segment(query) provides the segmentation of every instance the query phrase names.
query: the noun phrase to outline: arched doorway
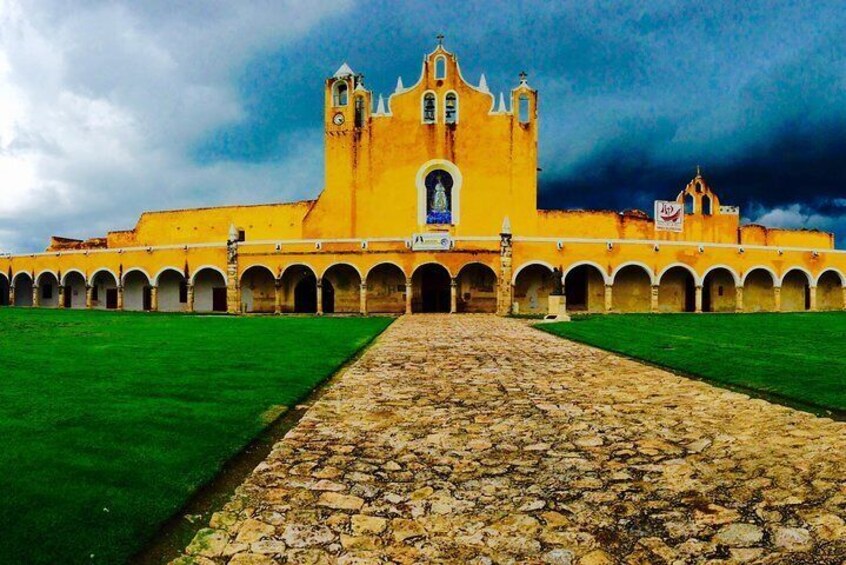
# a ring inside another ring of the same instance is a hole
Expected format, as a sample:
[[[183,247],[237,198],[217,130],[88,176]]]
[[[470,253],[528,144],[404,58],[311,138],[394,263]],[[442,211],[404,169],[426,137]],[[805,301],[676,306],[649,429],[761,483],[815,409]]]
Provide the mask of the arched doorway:
[[[744,296],[743,303],[744,311],[753,312],[771,312],[775,310],[774,284],[775,280],[773,275],[765,269],[756,268],[748,272],[744,280]]]
[[[844,310],[843,279],[837,271],[830,270],[823,273],[819,278],[817,284],[817,310]]]
[[[663,272],[659,281],[658,308],[660,312],[696,312],[696,284],[694,276],[690,270],[681,266],[674,266]]]
[[[281,278],[281,290],[283,294],[282,311],[290,313],[317,313],[317,279],[313,270],[306,265],[298,264],[286,268]]]
[[[4,274],[0,274],[0,306],[9,306],[10,292],[10,284],[8,278]]]
[[[124,289],[124,310],[131,311],[148,311],[152,309],[152,303],[151,284],[146,274],[143,271],[135,269],[130,271],[124,275],[124,281],[123,285]]]
[[[161,312],[186,312],[188,301],[188,283],[184,274],[175,268],[167,268],[159,273],[156,280],[157,292],[157,309]]]
[[[805,311],[810,310],[811,303],[810,288],[811,281],[809,275],[798,269],[794,269],[787,272],[782,281],[781,292],[781,311],[786,312]]]
[[[566,296],[566,305],[567,311],[576,312],[604,312],[605,282],[604,274],[595,265],[583,264],[572,268],[565,274],[564,289]]]
[[[725,268],[720,267],[713,269],[706,274],[703,284],[703,312],[735,312],[737,308],[737,298],[735,276],[732,272]]]
[[[19,273],[14,277],[15,297],[15,306],[20,307],[31,307],[33,304],[33,284],[31,276],[27,273]]]
[[[515,278],[514,285],[514,296],[515,314],[547,314],[549,307],[548,298],[556,288],[555,274],[552,268],[542,264],[534,263],[520,268]]]
[[[194,295],[194,311],[202,313],[215,312],[227,312],[227,293],[226,280],[224,275],[216,269],[206,267],[199,270],[193,277]]]
[[[446,313],[450,312],[451,277],[447,269],[440,264],[430,263],[421,266],[416,269],[412,277],[413,294],[412,299],[412,311],[426,313]]]
[[[58,290],[59,284],[57,276],[50,272],[43,272],[38,277],[38,295],[39,299],[38,306],[46,308],[56,308],[59,304],[59,294]]]
[[[367,311],[373,313],[389,313],[400,314],[405,312],[406,275],[402,269],[396,265],[389,263],[382,263],[371,268],[366,277],[367,292],[366,296],[367,304]]]
[[[642,312],[651,312],[651,294],[652,278],[651,274],[643,265],[627,265],[615,273],[613,281],[612,300],[612,310],[625,313]]]
[[[86,308],[86,283],[84,275],[77,271],[69,271],[63,276],[64,292],[64,307],[74,309],[82,309]]]
[[[491,267],[480,263],[470,263],[461,268],[457,277],[457,312],[476,313],[495,313],[497,309],[497,275]]]
[[[92,308],[97,309],[116,309],[118,305],[118,300],[117,281],[115,277],[110,271],[104,270],[100,270],[93,275],[91,285],[91,300]]]
[[[323,275],[322,280],[323,313],[355,313],[360,311],[360,305],[361,297],[360,293],[361,283],[361,277],[355,268],[347,264],[335,264],[328,268]]]
[[[276,278],[270,269],[264,266],[256,265],[245,270],[241,277],[241,311],[248,313],[271,313],[275,312],[276,288]]]

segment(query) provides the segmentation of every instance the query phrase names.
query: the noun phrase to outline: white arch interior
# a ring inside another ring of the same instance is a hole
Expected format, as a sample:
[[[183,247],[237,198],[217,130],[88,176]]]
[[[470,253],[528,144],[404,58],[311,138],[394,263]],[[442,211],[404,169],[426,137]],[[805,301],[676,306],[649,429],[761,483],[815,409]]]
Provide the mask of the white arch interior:
[[[194,296],[194,311],[202,313],[215,312],[225,312],[227,309],[226,282],[226,278],[218,269],[209,267],[199,269],[193,276]]]
[[[157,285],[157,293],[158,311],[163,312],[183,312],[187,310],[187,281],[182,272],[174,268],[168,268],[159,272],[156,277]]]
[[[44,271],[37,278],[38,284],[39,306],[46,308],[54,308],[59,306],[59,282],[55,274],[49,271]]]
[[[150,295],[151,284],[148,276],[145,271],[138,269],[133,269],[124,274],[123,290],[124,294],[124,309],[130,311],[140,311],[149,310],[151,306],[151,299]]]
[[[19,273],[14,277],[15,297],[15,306],[24,307],[28,307],[33,305],[33,284],[32,279],[28,273]]]
[[[117,308],[117,278],[110,270],[104,269],[96,272],[91,276],[92,298],[91,303],[93,309],[113,309]]]
[[[65,290],[64,291],[65,307],[75,309],[84,309],[86,306],[86,279],[82,272],[74,270],[66,272],[63,277]]]

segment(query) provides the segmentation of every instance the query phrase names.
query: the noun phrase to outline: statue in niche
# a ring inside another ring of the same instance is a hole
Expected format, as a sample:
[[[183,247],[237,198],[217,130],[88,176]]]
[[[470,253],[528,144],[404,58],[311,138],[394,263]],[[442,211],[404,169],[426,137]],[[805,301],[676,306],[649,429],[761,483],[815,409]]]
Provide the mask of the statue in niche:
[[[426,177],[425,182],[427,193],[427,213],[426,218],[427,224],[452,224],[452,214],[451,205],[453,180],[450,174],[445,171],[438,170],[430,173]]]

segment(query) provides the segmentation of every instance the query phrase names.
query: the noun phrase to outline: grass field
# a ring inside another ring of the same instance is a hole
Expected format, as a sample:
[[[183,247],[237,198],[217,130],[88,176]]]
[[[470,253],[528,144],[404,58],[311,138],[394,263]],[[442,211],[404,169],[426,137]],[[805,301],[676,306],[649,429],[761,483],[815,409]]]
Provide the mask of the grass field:
[[[175,513],[198,487],[213,477],[222,464],[249,443],[279,412],[279,407],[296,403],[390,324],[388,318],[297,318],[217,317],[8,309],[0,310],[0,563],[120,563],[141,548],[162,522]]]
[[[715,382],[751,389],[787,400],[839,411],[846,411],[846,312],[827,313],[712,315],[617,315],[576,317],[573,322],[537,326],[542,329],[558,335],[644,360]]]

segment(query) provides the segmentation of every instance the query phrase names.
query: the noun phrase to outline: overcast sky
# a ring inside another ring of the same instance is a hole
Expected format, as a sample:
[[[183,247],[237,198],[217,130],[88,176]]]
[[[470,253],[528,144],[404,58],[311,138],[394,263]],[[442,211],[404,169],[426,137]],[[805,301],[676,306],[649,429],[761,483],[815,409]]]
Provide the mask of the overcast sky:
[[[314,198],[322,188],[322,81],[346,60],[376,93],[391,93],[400,74],[407,86],[417,80],[422,54],[432,50],[437,32],[446,34],[446,47],[458,54],[464,75],[475,83],[483,71],[493,92],[510,90],[522,69],[540,92],[541,207],[650,209],[653,199],[674,198],[699,165],[725,204],[741,205],[744,219],[779,226],[817,228],[837,232],[840,248],[846,241],[846,11],[843,1],[787,2],[658,2],[358,2],[341,0],[298,2],[166,1],[0,0],[0,251],[24,252],[44,249],[51,234],[82,238],[133,227],[142,210]]]

